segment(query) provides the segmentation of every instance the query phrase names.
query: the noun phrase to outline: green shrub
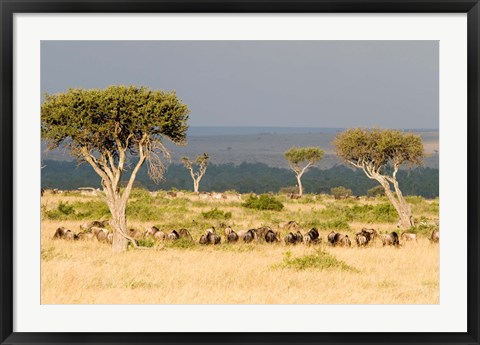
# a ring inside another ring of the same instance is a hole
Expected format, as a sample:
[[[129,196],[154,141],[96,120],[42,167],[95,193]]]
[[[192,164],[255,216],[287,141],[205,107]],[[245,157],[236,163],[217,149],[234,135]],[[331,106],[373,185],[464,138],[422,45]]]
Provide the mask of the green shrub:
[[[165,243],[165,247],[168,248],[188,249],[190,249],[194,248],[198,246],[196,242],[195,241],[191,241],[188,239],[184,238],[180,238],[180,239],[173,241],[166,241]]]
[[[283,209],[284,205],[273,197],[266,194],[263,194],[258,197],[250,195],[246,202],[242,204],[242,206],[253,209],[260,210],[272,210],[279,211]]]
[[[57,220],[64,220],[72,218],[75,214],[75,207],[67,202],[65,203],[61,201],[60,202],[56,209],[48,211],[45,212],[45,214],[48,219]]]
[[[332,255],[325,251],[321,250],[318,250],[313,254],[293,258],[291,252],[286,252],[284,255],[283,263],[276,267],[285,268],[292,268],[296,270],[315,269],[323,270],[325,269],[336,268],[341,270],[357,272],[359,271],[357,269],[336,258]]]
[[[296,194],[298,191],[298,187],[294,186],[287,186],[289,187],[284,187],[280,188],[279,192],[277,193],[282,194]]]
[[[344,218],[339,218],[329,221],[325,222],[321,222],[318,224],[318,228],[322,230],[346,230],[350,229],[349,225],[346,219]]]
[[[223,220],[229,219],[232,217],[232,213],[230,212],[226,212],[219,210],[216,208],[214,208],[209,211],[201,212],[203,217],[206,219],[225,219]]]
[[[385,195],[385,191],[383,187],[381,186],[377,186],[372,188],[367,191],[367,196],[372,197],[382,196]]]
[[[151,238],[144,238],[137,240],[138,245],[142,247],[147,247],[149,248],[154,246],[155,244],[155,240]]]
[[[350,197],[352,194],[352,190],[350,189],[348,189],[342,186],[337,187],[331,188],[330,193],[331,191],[331,195],[333,195],[335,199],[344,199]]]

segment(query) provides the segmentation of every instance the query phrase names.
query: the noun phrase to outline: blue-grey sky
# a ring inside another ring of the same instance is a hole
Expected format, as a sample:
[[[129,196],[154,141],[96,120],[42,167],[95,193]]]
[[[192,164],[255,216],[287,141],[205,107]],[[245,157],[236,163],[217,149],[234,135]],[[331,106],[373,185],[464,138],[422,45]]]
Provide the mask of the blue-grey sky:
[[[346,127],[439,128],[439,41],[41,41],[41,94],[62,92],[70,87],[101,88],[116,84],[147,86],[153,89],[176,90],[177,94],[191,109],[189,125],[194,126],[239,126],[324,127],[341,128]]]

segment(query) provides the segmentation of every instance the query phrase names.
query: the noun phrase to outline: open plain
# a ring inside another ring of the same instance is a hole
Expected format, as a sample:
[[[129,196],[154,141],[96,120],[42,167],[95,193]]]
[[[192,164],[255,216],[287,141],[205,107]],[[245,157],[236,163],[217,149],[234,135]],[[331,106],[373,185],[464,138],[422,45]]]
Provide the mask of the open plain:
[[[306,195],[300,199],[291,199],[283,194],[274,196],[285,205],[281,211],[267,211],[250,209],[241,206],[248,195],[239,196],[232,192],[219,199],[210,198],[187,192],[168,193],[164,191],[153,193],[137,189],[132,193],[127,210],[128,226],[143,232],[148,227],[155,226],[167,233],[174,229],[185,228],[190,231],[194,241],[155,241],[141,238],[142,250],[132,248],[125,253],[113,253],[109,244],[91,240],[71,241],[53,238],[56,228],[63,226],[75,232],[81,232],[80,226],[87,221],[110,219],[108,209],[99,196],[85,195],[77,191],[54,193],[47,191],[42,198],[42,214],[41,273],[42,304],[439,304],[439,245],[429,240],[430,232],[438,226],[438,199],[428,200],[418,197],[407,197],[418,225],[410,231],[417,235],[417,241],[400,241],[400,246],[383,246],[380,237],[365,247],[359,247],[355,242],[355,233],[365,227],[375,229],[380,236],[395,231],[400,235],[403,230],[397,229],[395,212],[384,197],[336,200],[328,195]],[[281,232],[281,242],[267,243],[263,241],[227,243],[221,229],[222,223],[230,226],[236,231],[268,226]],[[304,244],[286,245],[282,239],[289,233],[281,224],[293,220],[300,224],[303,234],[313,227],[317,228],[322,239],[321,244],[309,245]],[[220,245],[199,245],[198,240],[207,228],[214,226],[222,237]],[[331,246],[326,237],[332,231],[348,234],[352,241],[352,247]]]

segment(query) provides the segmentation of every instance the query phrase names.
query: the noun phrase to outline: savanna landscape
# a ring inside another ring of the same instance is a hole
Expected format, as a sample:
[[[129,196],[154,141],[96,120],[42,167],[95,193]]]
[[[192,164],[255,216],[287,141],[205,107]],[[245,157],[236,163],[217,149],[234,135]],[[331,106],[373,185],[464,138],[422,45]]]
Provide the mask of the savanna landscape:
[[[430,200],[419,197],[406,197],[419,224],[408,231],[416,234],[417,241],[407,241],[401,238],[399,246],[383,245],[380,237],[395,230],[401,234],[396,225],[399,218],[385,196],[336,199],[332,196],[306,194],[302,199],[292,199],[286,194],[274,195],[285,206],[281,211],[252,209],[242,206],[249,196],[228,192],[218,199],[205,193],[136,190],[132,192],[127,209],[129,228],[138,230],[138,243],[145,248],[115,254],[107,241],[53,239],[54,232],[60,225],[79,233],[85,221],[110,219],[108,207],[98,196],[79,191],[61,192],[45,191],[42,200],[42,304],[294,304],[439,304],[439,245],[430,240],[431,232],[437,228],[439,199]],[[222,228],[226,224],[236,231],[268,226],[281,232],[281,241],[270,243],[262,241],[227,243]],[[298,223],[303,234],[314,227],[320,232],[321,243],[286,245],[283,238],[291,231],[281,226],[292,219]],[[167,233],[175,229],[186,228],[192,235],[193,241],[181,239],[173,241],[144,238],[145,230],[153,226]],[[380,236],[366,246],[359,247],[355,241],[355,234],[363,228],[374,228]],[[202,245],[198,242],[201,235],[212,226],[222,238],[220,245]],[[328,242],[327,235],[332,231],[348,235],[352,242],[351,247],[335,246]]]

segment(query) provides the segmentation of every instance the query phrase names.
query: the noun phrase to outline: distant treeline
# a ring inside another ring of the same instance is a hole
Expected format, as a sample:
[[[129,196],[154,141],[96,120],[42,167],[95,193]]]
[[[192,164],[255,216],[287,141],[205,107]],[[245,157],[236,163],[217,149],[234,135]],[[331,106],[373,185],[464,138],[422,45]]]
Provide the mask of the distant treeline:
[[[243,163],[239,165],[230,164],[210,165],[200,184],[200,191],[214,191],[221,192],[229,190],[234,190],[241,193],[256,193],[279,192],[282,188],[296,186],[295,174],[291,170],[271,167],[262,163]],[[366,195],[368,190],[379,185],[376,181],[368,179],[360,169],[353,170],[342,165],[338,165],[326,170],[312,168],[306,172],[302,179],[306,193],[330,193],[331,188],[341,186],[351,189],[354,195]],[[72,190],[82,187],[91,187],[100,188],[100,178],[88,164],[79,165],[75,162],[47,160],[42,163],[46,167],[41,170],[42,176],[42,188],[55,188],[65,190]],[[403,194],[408,195],[417,195],[429,198],[437,197],[439,192],[439,169],[425,168],[417,168],[410,170],[400,170],[397,175]],[[193,182],[187,170],[182,165],[172,164],[167,167],[162,183],[156,184],[148,177],[146,165],[144,165],[137,176],[135,186],[145,188],[149,190],[169,190],[173,189],[182,190],[193,190]],[[130,174],[126,172],[124,177],[125,181]]]

